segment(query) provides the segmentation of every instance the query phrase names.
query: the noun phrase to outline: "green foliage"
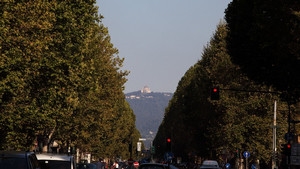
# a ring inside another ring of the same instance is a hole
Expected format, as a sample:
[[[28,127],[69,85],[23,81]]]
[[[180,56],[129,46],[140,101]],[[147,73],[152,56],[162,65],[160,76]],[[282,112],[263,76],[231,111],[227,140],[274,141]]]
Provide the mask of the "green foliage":
[[[163,148],[157,151],[163,155],[165,145],[163,140],[170,132],[173,142],[173,151],[176,155],[185,158],[189,158],[188,154],[195,154],[201,157],[208,158],[221,158],[224,152],[234,153],[236,148],[243,152],[247,150],[251,153],[255,153],[255,158],[260,159],[262,163],[266,163],[270,160],[272,137],[272,128],[271,128],[273,117],[273,105],[275,100],[281,100],[276,96],[271,94],[251,92],[240,92],[221,89],[240,89],[268,91],[273,91],[272,88],[251,81],[248,77],[243,74],[238,66],[232,63],[226,47],[227,25],[220,22],[214,35],[204,51],[201,60],[188,70],[179,83],[176,91],[166,110],[165,116],[154,142],[157,148],[159,146]],[[287,115],[280,112],[277,117],[281,127],[278,133],[278,138],[283,138],[283,134],[286,130],[286,124],[284,121]],[[218,86],[221,88],[219,101],[210,100],[210,87]],[[280,109],[286,109],[286,103],[280,102]],[[255,160],[252,156],[250,160]]]
[[[118,155],[128,156],[128,145],[132,135],[136,141],[139,134],[135,127],[135,117],[127,102],[123,93],[127,72],[120,71],[123,59],[118,57],[118,50],[111,44],[107,28],[98,23],[103,16],[98,16],[95,0],[83,1],[48,1],[35,0],[31,1],[9,1],[0,3],[0,110],[0,130],[1,136],[0,149],[30,150],[36,139],[45,146],[57,139],[64,152],[68,146],[75,146],[85,152],[91,152],[100,157],[110,157]]]
[[[266,1],[256,0],[251,1],[245,0],[233,0],[229,5],[226,11],[226,19],[229,29],[229,35],[227,36],[228,48],[229,52],[234,63],[238,64],[248,77],[260,83],[264,83],[275,88],[283,93],[281,97],[293,103],[300,98],[299,89],[300,78],[298,71],[300,64],[299,56],[300,50],[299,40],[300,32],[300,28],[299,1],[291,0],[264,0]]]
[[[4,138],[1,143],[1,147],[6,148],[10,147],[14,149],[21,149],[29,146],[35,138],[35,131],[41,131],[40,124],[44,124],[45,128],[53,127],[54,121],[46,118],[53,115],[55,106],[58,110],[60,105],[48,101],[54,98],[59,98],[59,91],[51,87],[50,78],[54,82],[57,80],[54,74],[45,75],[51,69],[45,69],[47,64],[49,64],[45,58],[45,54],[49,49],[47,42],[53,40],[49,31],[53,25],[50,23],[54,21],[54,15],[50,12],[50,8],[53,3],[45,3],[30,1],[32,2],[8,3],[2,3],[1,8],[2,13],[1,20],[1,38],[0,42],[1,50],[0,73],[1,71],[0,93],[1,99],[0,103],[1,111],[1,120],[3,121],[4,133]],[[49,88],[43,88],[46,84]]]

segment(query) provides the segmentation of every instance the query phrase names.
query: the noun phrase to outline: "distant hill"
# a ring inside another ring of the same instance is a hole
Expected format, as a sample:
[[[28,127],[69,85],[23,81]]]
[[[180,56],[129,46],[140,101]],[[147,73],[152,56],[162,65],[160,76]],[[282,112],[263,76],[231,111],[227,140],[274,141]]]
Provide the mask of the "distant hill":
[[[169,101],[172,97],[174,93],[161,93],[151,92],[150,89],[145,87],[144,90],[128,93],[124,95],[126,95],[126,99],[130,105],[136,116],[136,125],[137,129],[141,132],[142,137],[147,139],[147,141],[144,141],[145,147],[149,148],[151,140],[153,140],[157,132],[158,128],[162,121],[164,115],[165,109],[168,105]]]

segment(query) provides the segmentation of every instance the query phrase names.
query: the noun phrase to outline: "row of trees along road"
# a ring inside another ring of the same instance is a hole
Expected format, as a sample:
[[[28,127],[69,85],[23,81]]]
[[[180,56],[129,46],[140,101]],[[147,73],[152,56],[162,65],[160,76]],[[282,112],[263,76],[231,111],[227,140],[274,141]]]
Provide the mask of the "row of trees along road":
[[[287,131],[288,108],[290,105],[292,118],[296,117],[295,106],[299,100],[299,67],[300,6],[299,1],[261,1],[233,0],[229,5],[226,11],[226,23],[220,23],[209,43],[205,48],[201,59],[187,71],[178,84],[177,88],[166,110],[163,121],[160,126],[154,142],[157,149],[157,155],[162,157],[166,149],[166,138],[172,138],[172,151],[177,157],[181,157],[185,160],[190,160],[196,156],[204,158],[214,158],[222,161],[229,160],[233,166],[235,157],[231,156],[238,150],[240,157],[242,152],[247,151],[251,152],[250,161],[260,160],[262,169],[270,164],[272,153],[272,131],[274,104],[275,99],[279,102],[277,109],[277,123],[280,127],[277,131],[277,150],[281,151],[279,146],[285,142],[284,135]],[[222,89],[238,89],[252,91],[269,91],[281,93],[279,95],[267,93],[253,92],[241,92],[226,90],[220,90],[220,100],[210,100],[210,90],[211,86],[218,86]],[[291,131],[299,135],[299,124],[292,124]]]
[[[123,91],[126,80],[127,71],[121,71],[123,59],[118,57],[118,50],[111,44],[107,28],[101,24],[102,16],[97,15],[98,9],[95,5],[95,0],[81,1],[66,1],[62,0],[50,1],[34,0],[30,1],[4,1],[0,3],[0,111],[0,149],[26,150],[31,149],[36,139],[44,145],[44,152],[55,139],[65,151],[68,146],[79,148],[83,152],[91,152],[97,157],[129,156],[128,145],[132,139],[136,142],[140,136],[135,126],[135,117],[124,97]]]

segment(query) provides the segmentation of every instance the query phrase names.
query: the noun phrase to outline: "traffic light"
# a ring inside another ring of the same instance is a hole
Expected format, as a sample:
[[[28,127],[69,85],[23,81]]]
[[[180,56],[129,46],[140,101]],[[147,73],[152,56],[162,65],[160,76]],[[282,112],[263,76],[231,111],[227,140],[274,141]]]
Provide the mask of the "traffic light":
[[[287,144],[286,147],[286,152],[288,156],[291,156],[291,144]]]
[[[235,153],[235,157],[238,158],[239,158],[239,149],[237,148]]]
[[[287,156],[291,156],[291,144],[281,144],[282,155],[283,154]]]
[[[211,100],[219,100],[220,97],[219,92],[219,87],[212,87],[211,90]]]
[[[166,141],[166,150],[167,152],[171,152],[171,138],[167,138]]]

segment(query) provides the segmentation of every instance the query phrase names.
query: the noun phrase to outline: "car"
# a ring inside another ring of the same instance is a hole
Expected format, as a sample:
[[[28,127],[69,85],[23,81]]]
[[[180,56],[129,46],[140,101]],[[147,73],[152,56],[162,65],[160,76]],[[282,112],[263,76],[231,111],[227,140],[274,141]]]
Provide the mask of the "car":
[[[205,160],[200,167],[200,169],[220,169],[220,168],[217,161],[213,160]]]
[[[96,169],[97,167],[97,165],[92,163],[79,163],[76,165],[77,169]]]
[[[118,162],[119,164],[119,169],[126,169],[127,166],[125,162],[120,161]]]
[[[35,154],[36,153],[31,152],[21,151],[0,151],[0,169],[40,169],[40,166]]]
[[[144,163],[140,165],[139,165],[138,169],[167,169],[167,168],[164,164],[156,163]]]
[[[188,166],[187,162],[181,162],[178,166],[181,168],[185,168],[183,169],[189,168],[186,166]]]
[[[76,164],[73,156],[60,154],[52,154],[48,153],[50,154],[36,154],[37,158],[42,169],[76,169]]]
[[[167,169],[179,169],[177,167],[172,164],[165,163],[164,165],[166,168]]]

